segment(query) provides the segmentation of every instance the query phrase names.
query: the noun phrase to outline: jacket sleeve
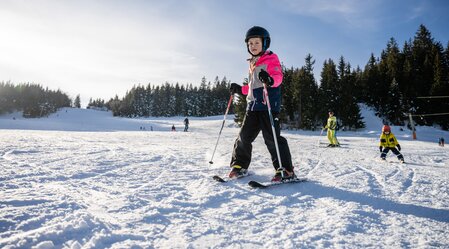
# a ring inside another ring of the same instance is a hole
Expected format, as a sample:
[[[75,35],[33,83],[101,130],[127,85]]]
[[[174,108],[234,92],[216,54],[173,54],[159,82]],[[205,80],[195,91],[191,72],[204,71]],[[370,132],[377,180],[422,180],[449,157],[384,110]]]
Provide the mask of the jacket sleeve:
[[[242,89],[242,94],[244,95],[248,95],[249,89],[249,85],[243,85],[241,91]]]
[[[267,67],[267,71],[274,81],[274,85],[273,83],[272,87],[279,87],[282,82],[283,78],[282,68],[281,67],[280,62],[277,55],[273,53],[269,56],[269,57],[266,63]]]
[[[383,133],[382,135],[381,133],[380,139],[379,146],[383,146],[384,147],[386,143],[386,138]]]
[[[395,136],[393,136],[394,140],[394,146],[397,146],[399,144]]]

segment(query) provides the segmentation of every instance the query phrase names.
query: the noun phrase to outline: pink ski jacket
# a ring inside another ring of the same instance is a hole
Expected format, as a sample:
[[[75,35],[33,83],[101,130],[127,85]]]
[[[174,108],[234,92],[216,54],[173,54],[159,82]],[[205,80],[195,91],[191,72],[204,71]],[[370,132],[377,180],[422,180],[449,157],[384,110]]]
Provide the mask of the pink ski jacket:
[[[242,93],[247,96],[247,111],[267,111],[267,106],[263,97],[263,83],[259,80],[258,76],[262,68],[274,79],[274,84],[270,87],[268,87],[268,93],[270,101],[272,111],[275,113],[279,113],[281,104],[281,93],[280,86],[283,79],[283,75],[281,66],[277,55],[271,51],[266,51],[257,61],[253,67],[250,62],[249,77],[249,84],[242,87]]]

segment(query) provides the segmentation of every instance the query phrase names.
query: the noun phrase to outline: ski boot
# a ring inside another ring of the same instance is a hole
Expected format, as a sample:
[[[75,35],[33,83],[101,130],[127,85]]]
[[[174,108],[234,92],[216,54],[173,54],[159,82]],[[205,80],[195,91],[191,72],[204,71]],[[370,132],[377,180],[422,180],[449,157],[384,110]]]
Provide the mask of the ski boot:
[[[233,164],[232,169],[228,176],[230,177],[228,178],[238,178],[243,177],[248,175],[248,170],[238,165],[234,165]]]
[[[282,170],[277,170],[275,174],[271,180],[271,182],[282,182],[291,180],[296,179],[296,175],[295,175],[294,171],[288,171],[284,169]],[[282,174],[283,172],[283,176],[282,178]]]

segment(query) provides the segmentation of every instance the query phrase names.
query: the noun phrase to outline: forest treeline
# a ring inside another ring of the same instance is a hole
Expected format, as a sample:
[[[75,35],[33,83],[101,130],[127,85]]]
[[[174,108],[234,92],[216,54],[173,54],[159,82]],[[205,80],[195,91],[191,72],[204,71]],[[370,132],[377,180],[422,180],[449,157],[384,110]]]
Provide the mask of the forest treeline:
[[[430,125],[437,124],[447,130],[449,126],[449,98],[444,98],[449,96],[449,41],[445,46],[433,38],[430,31],[422,24],[413,37],[400,46],[394,38],[390,39],[378,57],[372,54],[363,68],[353,67],[342,55],[338,60],[328,59],[323,63],[319,81],[315,77],[314,72],[315,62],[312,55],[306,55],[304,66],[299,68],[291,67],[283,67],[284,77],[282,88],[282,122],[290,127],[305,129],[321,128],[326,119],[328,110],[332,110],[338,118],[339,126],[348,129],[356,129],[364,126],[361,116],[359,104],[363,103],[373,108],[385,123],[396,125],[407,125],[410,112],[418,125]],[[204,77],[198,86],[167,83],[160,85],[137,85],[132,88],[121,99],[117,96],[107,101],[100,99],[90,100],[87,108],[102,108],[111,110],[114,115],[128,117],[155,116],[200,116],[223,115],[229,98],[229,87],[231,82],[224,77],[220,80],[217,76],[212,83]],[[28,99],[25,95],[26,91],[21,90],[16,101],[11,103],[11,98],[5,98],[4,88],[37,88],[31,84],[12,86],[8,83],[0,83],[0,113],[14,109],[25,110],[23,104],[18,99]],[[53,92],[47,89],[41,92],[42,96],[35,99],[34,115],[46,105],[56,108],[69,104],[79,106],[79,100],[61,102],[51,101],[50,94],[65,95],[59,91]],[[245,109],[245,98],[235,98],[232,112],[236,113],[236,122],[241,122]],[[430,96],[439,96],[443,98],[427,98]]]
[[[9,82],[0,82],[0,114],[9,113],[15,111],[22,111],[24,117],[34,118],[46,116],[51,113],[55,112],[62,107],[67,107],[72,105],[72,99],[66,94],[59,90],[50,90],[38,84],[30,83],[20,84],[16,85]]]

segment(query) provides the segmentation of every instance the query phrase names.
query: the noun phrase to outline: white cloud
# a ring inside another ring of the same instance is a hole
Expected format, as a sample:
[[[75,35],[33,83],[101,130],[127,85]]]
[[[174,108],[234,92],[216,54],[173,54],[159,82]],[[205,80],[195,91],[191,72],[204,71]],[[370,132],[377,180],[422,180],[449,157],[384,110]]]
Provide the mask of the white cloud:
[[[285,10],[302,15],[314,17],[319,19],[327,23],[343,25],[352,28],[371,28],[369,29],[377,28],[379,21],[376,15],[376,11],[382,3],[382,0],[369,1],[347,0],[316,0],[312,1],[304,0],[283,0],[281,6],[285,6]]]

